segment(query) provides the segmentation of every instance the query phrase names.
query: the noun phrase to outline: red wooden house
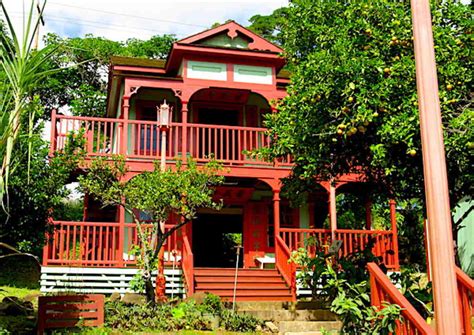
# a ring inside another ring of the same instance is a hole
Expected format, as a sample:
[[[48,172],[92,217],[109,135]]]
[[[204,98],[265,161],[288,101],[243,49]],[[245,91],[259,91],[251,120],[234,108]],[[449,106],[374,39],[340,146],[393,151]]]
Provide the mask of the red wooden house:
[[[370,200],[366,202],[367,214],[361,230],[337,229],[336,193],[363,191],[366,186],[358,175],[347,175],[332,183],[320,179],[319,186],[309,195],[307,203],[299,208],[292,208],[280,195],[282,179],[290,174],[292,164],[290,158],[270,162],[251,156],[248,151],[269,145],[262,120],[265,114],[275,112],[272,104],[285,96],[289,79],[283,68],[285,61],[280,48],[234,22],[231,22],[175,42],[166,60],[153,60],[113,57],[110,69],[107,114],[105,118],[77,117],[54,114],[52,120],[51,151],[62,150],[71,131],[85,130],[87,159],[122,154],[129,168],[128,179],[153,167],[153,161],[161,157],[160,129],[157,125],[156,107],[167,101],[173,108],[172,123],[167,135],[166,156],[168,166],[192,156],[198,163],[205,163],[211,154],[225,165],[225,184],[217,189],[217,196],[223,199],[225,207],[219,212],[203,209],[195,220],[167,241],[165,256],[168,293],[178,294],[209,290],[227,298],[232,294],[236,256],[231,243],[236,237],[242,239],[243,255],[239,267],[237,298],[241,300],[292,300],[296,297],[295,267],[288,263],[291,251],[301,247],[312,248],[306,244],[310,236],[317,240],[319,248],[326,248],[334,240],[342,240],[341,254],[345,254],[364,246],[371,236],[376,239],[374,253],[382,257],[390,268],[398,269],[398,253],[395,218],[395,202],[390,202],[392,231],[371,230]],[[72,289],[106,293],[126,291],[136,269],[135,258],[128,253],[137,242],[135,226],[123,210],[117,208],[101,209],[100,205],[86,197],[83,222],[53,221],[55,229],[43,254],[42,291]]]

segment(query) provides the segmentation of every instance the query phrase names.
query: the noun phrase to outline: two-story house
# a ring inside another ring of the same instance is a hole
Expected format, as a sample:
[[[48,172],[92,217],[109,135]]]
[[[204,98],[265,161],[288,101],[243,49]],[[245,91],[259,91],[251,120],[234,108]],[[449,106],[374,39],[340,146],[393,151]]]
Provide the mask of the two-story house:
[[[230,22],[175,42],[166,60],[159,60],[112,57],[110,69],[106,118],[67,116],[54,113],[52,120],[51,152],[63,149],[70,131],[85,130],[87,159],[123,154],[129,169],[127,179],[153,168],[153,162],[161,157],[161,130],[157,123],[157,108],[166,101],[173,109],[171,126],[167,131],[166,162],[168,166],[191,157],[200,164],[206,162],[212,156],[224,165],[225,184],[216,189],[217,198],[223,199],[224,207],[221,211],[201,210],[198,217],[173,236],[166,244],[165,256],[168,293],[178,294],[208,291],[230,298],[233,292],[236,257],[234,244],[240,240],[243,246],[242,257],[238,265],[237,300],[292,300],[296,298],[295,267],[288,262],[291,252],[299,247],[315,248],[306,244],[307,238],[312,237],[318,241],[318,248],[327,248],[335,240],[343,241],[339,254],[347,254],[366,245],[370,237],[376,238],[374,253],[383,258],[388,266],[398,268],[398,254],[394,201],[390,203],[393,230],[371,230],[370,200],[367,201],[367,218],[361,230],[337,229],[336,192],[364,189],[360,175],[347,175],[335,181],[318,180],[319,185],[308,197],[307,203],[294,209],[281,195],[281,180],[291,174],[291,158],[269,162],[249,154],[253,150],[270,145],[263,122],[265,114],[275,112],[274,103],[285,96],[289,81],[282,49],[234,22]],[[86,196],[83,222],[53,221],[55,229],[43,251],[42,291],[69,289],[106,293],[125,292],[136,269],[136,260],[129,252],[138,242],[136,230],[131,218],[120,208],[104,208]]]

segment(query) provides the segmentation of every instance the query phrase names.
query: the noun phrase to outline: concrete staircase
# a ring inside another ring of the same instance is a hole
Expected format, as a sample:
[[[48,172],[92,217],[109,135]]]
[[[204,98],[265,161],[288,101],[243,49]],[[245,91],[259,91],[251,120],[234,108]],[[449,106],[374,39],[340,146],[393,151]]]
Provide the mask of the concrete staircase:
[[[311,303],[299,303],[269,302],[237,302],[237,309],[238,313],[251,314],[263,320],[267,323],[270,322],[276,326],[273,331],[283,335],[322,335],[324,330],[330,334],[338,334],[341,327],[341,323],[333,313],[317,304]]]
[[[292,298],[290,290],[283,278],[276,269],[239,269],[238,272],[236,298],[237,301],[291,301]],[[195,292],[209,292],[218,295],[224,300],[232,301],[233,296],[235,273],[235,269],[229,268],[194,268],[195,286]]]
[[[323,330],[331,334],[338,334],[341,327],[341,323],[333,313],[317,304],[311,303],[293,303],[271,302],[237,302],[237,311],[240,313],[251,314],[267,322],[273,323],[276,327],[273,331],[283,335],[298,335],[302,334],[309,335],[316,335],[323,334]]]

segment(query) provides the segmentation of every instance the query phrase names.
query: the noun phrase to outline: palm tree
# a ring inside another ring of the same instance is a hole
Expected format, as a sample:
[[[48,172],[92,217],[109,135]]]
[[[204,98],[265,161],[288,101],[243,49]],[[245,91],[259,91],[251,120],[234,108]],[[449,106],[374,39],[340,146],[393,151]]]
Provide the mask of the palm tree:
[[[34,50],[35,33],[39,26],[41,15],[44,10],[46,2],[44,2],[37,19],[34,19],[34,1],[32,0],[28,15],[23,19],[23,34],[20,40],[13,26],[9,15],[2,1],[0,0],[0,5],[6,21],[6,29],[0,30],[0,60],[1,64],[0,69],[0,186],[0,201],[5,211],[8,204],[7,198],[8,180],[15,166],[14,146],[23,127],[31,128],[34,123],[34,113],[28,106],[32,99],[32,93],[36,85],[48,75],[58,70],[43,70],[44,66],[56,51],[57,47],[47,47],[40,50]]]

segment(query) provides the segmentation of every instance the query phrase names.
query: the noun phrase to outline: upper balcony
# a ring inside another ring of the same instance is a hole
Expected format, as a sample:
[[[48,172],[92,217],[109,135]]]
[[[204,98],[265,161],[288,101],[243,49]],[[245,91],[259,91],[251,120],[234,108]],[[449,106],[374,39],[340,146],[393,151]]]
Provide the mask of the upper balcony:
[[[266,133],[266,128],[177,122],[173,122],[166,132],[165,155],[167,161],[170,165],[178,159],[186,160],[190,156],[200,164],[209,161],[212,157],[226,166],[233,167],[288,169],[291,165],[289,159],[270,162],[254,155],[253,151],[269,146],[269,139]],[[53,113],[51,132],[51,152],[63,150],[70,134],[84,134],[85,140],[86,159],[97,157],[111,157],[115,155],[122,155],[127,162],[150,163],[161,158],[162,151],[163,131],[158,125],[156,121],[136,120],[127,120],[115,118],[106,118],[67,116]]]

